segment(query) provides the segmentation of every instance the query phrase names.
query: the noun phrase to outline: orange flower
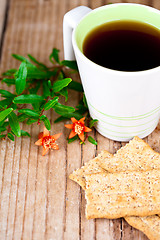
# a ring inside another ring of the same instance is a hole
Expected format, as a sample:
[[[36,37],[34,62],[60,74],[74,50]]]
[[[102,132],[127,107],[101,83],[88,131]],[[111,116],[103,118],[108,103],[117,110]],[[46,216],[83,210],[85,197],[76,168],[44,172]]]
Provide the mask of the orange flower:
[[[73,117],[72,119],[71,117],[71,122],[72,120],[73,124],[68,124],[64,126],[67,128],[72,129],[71,134],[70,132],[69,138],[73,138],[74,136],[78,134],[78,135],[82,142],[84,142],[84,132],[88,132],[92,131],[92,130],[84,125],[84,123],[85,117],[84,117],[79,120],[77,120]]]
[[[34,145],[43,146],[42,156],[43,154],[43,156],[47,153],[50,148],[55,149],[53,150],[57,150],[59,149],[58,144],[55,143],[56,140],[60,137],[62,133],[59,133],[51,136],[49,132],[46,128],[47,127],[44,127],[44,131],[39,134],[39,140],[34,143],[36,144]]]

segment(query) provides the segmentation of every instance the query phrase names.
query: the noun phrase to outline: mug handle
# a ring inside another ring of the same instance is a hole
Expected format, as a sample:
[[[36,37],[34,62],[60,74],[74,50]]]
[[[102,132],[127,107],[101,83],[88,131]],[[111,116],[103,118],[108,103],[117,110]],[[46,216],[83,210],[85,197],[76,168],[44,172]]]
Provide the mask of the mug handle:
[[[67,60],[75,60],[75,56],[72,44],[72,34],[73,30],[82,18],[91,11],[93,10],[85,6],[80,6],[74,9],[73,9],[65,14],[63,20],[63,36],[64,54],[64,59]]]

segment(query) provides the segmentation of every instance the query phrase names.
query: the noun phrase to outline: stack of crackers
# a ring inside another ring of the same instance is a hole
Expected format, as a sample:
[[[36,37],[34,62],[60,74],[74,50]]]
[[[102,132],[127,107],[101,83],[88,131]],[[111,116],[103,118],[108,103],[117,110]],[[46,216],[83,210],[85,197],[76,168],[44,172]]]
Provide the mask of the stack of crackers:
[[[144,232],[150,240],[160,240],[160,154],[156,152],[146,143],[142,139],[135,137],[130,142],[120,149],[113,155],[106,151],[102,151],[97,157],[87,162],[85,166],[73,172],[69,177],[76,182],[85,190],[86,204],[86,219],[97,218],[107,218],[114,219],[122,217],[132,226]]]

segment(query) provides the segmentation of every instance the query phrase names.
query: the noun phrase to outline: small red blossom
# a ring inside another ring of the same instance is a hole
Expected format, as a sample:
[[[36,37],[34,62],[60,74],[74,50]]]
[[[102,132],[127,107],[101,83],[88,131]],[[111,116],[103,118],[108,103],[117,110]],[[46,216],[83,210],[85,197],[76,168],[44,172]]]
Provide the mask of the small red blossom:
[[[68,124],[64,126],[67,128],[72,129],[71,134],[70,132],[69,138],[73,138],[74,136],[78,134],[78,135],[82,142],[84,142],[84,132],[88,132],[92,131],[92,130],[84,125],[84,123],[85,117],[84,117],[79,120],[77,120],[73,117],[72,119],[71,117],[71,120],[73,124]]]
[[[36,144],[34,145],[43,146],[43,148],[42,155],[44,156],[48,151],[48,150],[52,148],[52,149],[57,150],[59,149],[58,144],[55,143],[56,140],[60,137],[62,133],[59,133],[51,136],[49,132],[46,128],[47,127],[44,127],[44,131],[40,133],[38,138],[40,139],[34,143]]]

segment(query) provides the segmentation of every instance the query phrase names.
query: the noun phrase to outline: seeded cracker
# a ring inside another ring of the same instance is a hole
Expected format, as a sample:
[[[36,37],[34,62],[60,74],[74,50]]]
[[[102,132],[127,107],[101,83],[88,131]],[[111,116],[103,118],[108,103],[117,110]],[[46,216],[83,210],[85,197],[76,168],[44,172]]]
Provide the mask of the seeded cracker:
[[[160,214],[160,170],[153,170],[144,172],[139,171],[114,173],[100,173],[87,175],[85,176],[86,182],[86,200],[87,198],[86,215],[87,219],[96,218],[108,218],[113,219],[128,216],[148,216],[156,214]]]
[[[151,240],[156,240],[160,239],[160,217],[155,215],[154,216],[142,217],[127,217],[125,218],[128,223],[132,226],[140,230],[145,233],[147,237]],[[157,162],[156,167],[159,168],[160,166],[158,162],[159,156],[160,154],[155,152],[151,149],[149,145],[139,138],[137,137],[133,137],[135,138],[128,143],[125,147],[121,148],[118,152],[122,156],[118,157],[120,161],[123,161],[123,156],[122,158],[123,151],[125,148],[128,152],[130,147],[135,162],[138,159],[134,157],[134,152],[138,150],[139,148],[140,154],[141,156],[142,154],[146,148],[148,149],[151,154],[152,155],[148,158],[151,159],[157,159],[153,162]],[[88,169],[92,161],[94,162],[94,159],[86,163],[86,164],[83,168],[84,168],[82,172],[81,169],[74,171],[74,173],[70,175],[72,180],[76,181],[77,182],[81,185],[84,190],[86,185],[84,177],[86,173],[91,173],[89,169]],[[101,165],[102,167],[106,168],[110,165],[108,164],[114,162],[114,167],[110,168],[114,171],[115,169],[118,170],[117,168],[117,161],[113,161],[113,155],[111,154],[109,152],[107,156],[107,152],[108,151],[104,151],[104,155],[103,156],[103,152],[98,156],[102,156],[101,155],[104,157],[100,157],[99,160],[97,163]],[[122,170],[125,171],[125,164],[121,165],[120,162],[119,162],[118,166],[123,166]],[[95,170],[93,165],[92,167],[92,172],[96,173],[97,166],[97,164]],[[83,179],[83,186],[78,182],[79,179]],[[141,160],[141,166],[145,171],[145,166],[143,166],[142,158],[140,158]],[[99,166],[98,170],[99,172],[103,172],[103,170]],[[138,164],[135,165],[136,169],[134,170],[136,170],[138,166],[138,170],[139,168]],[[106,157],[108,159],[105,159],[105,153],[108,158]],[[132,164],[129,164],[129,166],[133,166]],[[82,178],[81,176],[81,172],[83,176]],[[128,166],[127,168],[129,170],[130,170]],[[117,154],[114,155],[116,157]],[[127,158],[126,161],[127,163]]]
[[[155,215],[154,216],[142,217],[126,217],[125,219],[129,224],[135,228],[139,229],[140,230],[151,240],[159,240],[160,238],[160,217]]]
[[[107,171],[103,169],[99,166],[101,162],[103,162],[104,159],[110,159],[113,155],[106,151],[102,151],[97,157],[91,160],[84,165],[86,166],[84,166],[79,169],[78,169],[71,174],[70,174],[69,178],[74,181],[78,183],[85,191],[86,187],[86,182],[84,176],[87,174],[97,173],[101,172],[105,172]]]
[[[143,140],[138,137],[134,137],[130,142],[120,149],[118,150],[116,154],[114,154],[114,157],[109,159],[104,159],[104,161],[101,161],[100,166],[109,172],[114,172],[133,171],[138,171],[138,170],[142,171],[146,171],[154,169],[160,169],[160,154],[156,152],[146,143]]]
[[[133,171],[136,170],[145,171],[155,169],[160,169],[160,154],[156,152],[146,143],[141,139],[138,137],[134,137],[130,142],[123,147],[117,151],[117,153],[113,155],[106,151],[103,151],[95,158],[86,163],[82,168],[78,169],[71,174],[70,174],[69,178],[74,181],[78,183],[84,190],[85,188],[85,181],[84,177],[86,174],[90,174],[100,172],[106,172],[104,171],[113,172]]]

